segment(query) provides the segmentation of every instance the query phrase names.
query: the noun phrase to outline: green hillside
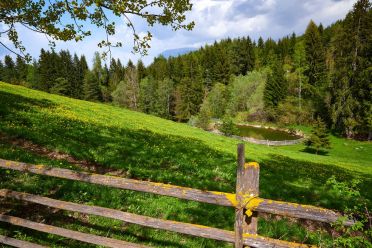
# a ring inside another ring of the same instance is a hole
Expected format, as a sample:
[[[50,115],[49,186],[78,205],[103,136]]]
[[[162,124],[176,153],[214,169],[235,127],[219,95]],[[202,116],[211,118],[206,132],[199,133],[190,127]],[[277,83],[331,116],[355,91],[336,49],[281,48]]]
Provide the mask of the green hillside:
[[[56,160],[16,144],[12,140],[24,139],[49,150],[68,154],[79,160],[87,160],[103,173],[114,173],[125,177],[162,182],[202,189],[234,192],[235,184],[235,173],[236,147],[238,140],[212,134],[190,126],[118,107],[67,98],[0,82],[0,154],[0,158],[79,169],[85,169],[64,160]],[[362,194],[370,200],[372,195],[372,143],[348,140],[331,136],[332,149],[327,155],[321,156],[303,152],[304,146],[270,147],[246,143],[247,160],[258,161],[261,165],[260,188],[261,197],[317,205],[329,208],[340,209],[343,202],[329,192],[325,185],[326,180],[334,174],[339,181],[349,181],[353,178],[361,179]],[[140,214],[162,218],[206,225],[227,229],[233,229],[234,210],[228,208],[123,190],[118,190],[32,175],[25,175],[15,172],[0,170],[0,186],[17,190],[46,195],[54,198],[109,207]],[[229,247],[228,244],[129,225],[123,226],[120,222],[91,216],[80,216],[60,211],[47,216],[46,222],[74,229],[146,244],[159,247]],[[319,238],[308,234],[305,229],[294,222],[284,227],[283,220],[267,221],[261,219],[259,233],[268,236],[302,242],[317,244]],[[25,229],[16,228],[0,223],[0,234],[4,233],[26,239],[36,240],[42,243],[54,242],[57,247],[83,245],[49,235],[35,234]],[[16,202],[17,207],[11,213],[37,220],[41,218],[37,212],[33,214],[22,211],[21,203]]]

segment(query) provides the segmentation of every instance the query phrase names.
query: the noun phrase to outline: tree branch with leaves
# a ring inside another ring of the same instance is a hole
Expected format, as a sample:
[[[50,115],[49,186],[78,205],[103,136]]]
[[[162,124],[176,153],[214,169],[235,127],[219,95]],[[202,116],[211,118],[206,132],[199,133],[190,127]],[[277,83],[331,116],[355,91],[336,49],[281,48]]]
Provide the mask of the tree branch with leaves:
[[[106,49],[103,53],[104,56],[111,52],[111,47],[123,47],[122,41],[114,42],[110,41],[110,37],[116,34],[117,28],[116,23],[108,18],[108,14],[112,14],[118,17],[122,17],[127,26],[130,28],[133,36],[133,52],[146,55],[150,46],[152,35],[148,30],[147,34],[141,37],[137,31],[131,17],[136,16],[145,20],[150,27],[156,24],[169,26],[174,30],[184,29],[187,30],[192,30],[194,26],[194,22],[186,22],[186,12],[191,10],[192,6],[189,0],[155,0],[153,1],[141,0],[39,0],[2,0],[0,3],[0,25],[4,28],[0,33],[0,38],[4,37],[13,43],[14,49],[0,40],[0,44],[8,50],[29,61],[32,60],[19,36],[19,28],[24,27],[35,32],[43,34],[47,37],[51,46],[55,48],[55,41],[80,41],[87,37],[92,35],[92,31],[86,28],[86,24],[92,24],[105,31],[106,35],[105,39],[98,43],[98,46]]]

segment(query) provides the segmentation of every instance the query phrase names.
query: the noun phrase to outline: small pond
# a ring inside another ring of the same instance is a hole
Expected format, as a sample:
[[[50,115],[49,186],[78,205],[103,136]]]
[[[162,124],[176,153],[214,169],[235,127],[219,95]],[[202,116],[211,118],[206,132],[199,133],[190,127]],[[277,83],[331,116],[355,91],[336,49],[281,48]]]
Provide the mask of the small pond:
[[[301,138],[300,136],[289,133],[285,131],[273,129],[273,128],[256,127],[244,125],[237,125],[238,130],[238,134],[237,135],[244,137],[248,137],[260,140],[280,141],[287,140],[295,140]]]

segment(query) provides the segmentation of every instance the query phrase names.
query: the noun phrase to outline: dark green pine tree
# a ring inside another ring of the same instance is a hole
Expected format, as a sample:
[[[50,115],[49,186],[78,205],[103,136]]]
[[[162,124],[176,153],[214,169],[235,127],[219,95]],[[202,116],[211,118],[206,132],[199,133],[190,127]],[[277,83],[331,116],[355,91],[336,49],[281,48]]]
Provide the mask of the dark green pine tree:
[[[132,62],[130,58],[127,64],[127,67],[125,68],[130,68],[131,69],[135,68],[135,66],[133,62]]]
[[[162,80],[167,77],[168,72],[167,65],[167,60],[162,56],[158,56],[160,57],[155,58],[153,63],[148,67],[148,68],[147,72],[153,76],[155,80]]]
[[[94,72],[87,70],[84,79],[84,83],[83,88],[84,98],[85,100],[94,101],[100,101],[101,99],[101,93],[99,84],[99,80]]]
[[[3,79],[5,82],[14,84],[17,82],[17,78],[15,64],[12,58],[8,55],[6,55],[4,59],[4,66],[3,75]]]
[[[50,93],[55,94],[63,95],[68,96],[69,96],[70,90],[70,83],[67,79],[63,77],[56,78],[53,86],[50,90]]]
[[[59,55],[54,52],[44,51],[46,50],[42,49],[39,58],[38,65],[39,63],[38,69],[38,73],[40,76],[40,81],[38,85],[38,89],[49,92],[49,91],[53,86],[55,82],[54,80],[60,76],[57,74],[58,68],[58,56]]]
[[[306,57],[307,63],[307,67],[306,74],[308,78],[308,82],[312,87],[317,88],[324,86],[326,74],[325,55],[321,37],[317,26],[312,20],[308,25],[304,36]],[[315,89],[312,90],[315,91]]]
[[[262,65],[267,66],[272,66],[276,61],[277,57],[276,53],[277,49],[277,45],[275,41],[273,39],[269,38],[268,38],[264,44],[264,46],[262,54]]]
[[[115,59],[112,58],[110,63],[109,72],[109,89],[111,92],[112,93],[116,88],[120,81],[122,81],[124,78],[124,70],[121,63],[120,59],[115,60]]]
[[[183,76],[181,80],[178,84],[176,91],[176,104],[175,108],[176,116],[178,120],[183,121],[188,120],[191,116],[196,115],[199,111],[200,104],[202,103],[203,97],[202,71],[202,69],[199,63],[199,58],[194,54],[187,54],[183,60]]]
[[[256,57],[255,59],[254,45],[252,42],[252,41],[248,35],[247,37],[242,39],[242,48],[241,53],[243,64],[241,68],[241,74],[246,76],[247,72],[254,70],[255,63]]]
[[[324,123],[320,117],[318,117],[315,122],[312,129],[310,137],[305,141],[305,144],[309,150],[314,150],[317,155],[321,149],[330,149],[331,147],[329,137],[325,123]]]
[[[84,75],[87,69],[87,65],[84,56],[83,59],[86,65],[82,65],[82,62],[76,53],[75,53],[73,57],[72,68],[73,66],[72,77],[73,79],[71,84],[72,88],[71,93],[72,97],[79,99],[83,99],[83,91]]]
[[[0,81],[1,81],[5,80],[3,79],[4,67],[3,63],[0,59]]]
[[[215,48],[208,45],[206,45],[203,51],[201,58],[201,63],[203,67],[203,73],[204,85],[206,86],[207,90],[211,90],[213,86],[213,83],[215,83],[215,77],[213,73],[214,71],[214,61],[216,61],[216,55],[214,52]],[[177,62],[178,64],[182,64],[181,57],[177,57]],[[181,77],[178,78],[180,79],[176,78],[175,81],[179,82]]]
[[[248,71],[252,71],[254,67],[255,59],[254,48],[251,39],[248,37],[243,37],[241,40],[240,38],[232,40],[228,47],[228,53],[230,64],[230,73],[236,75],[246,75]]]
[[[27,76],[27,67],[28,67],[24,59],[19,56],[17,56],[16,61],[15,69],[17,77],[17,83],[19,83],[26,82]]]
[[[214,81],[222,83],[226,85],[228,84],[230,79],[231,73],[230,66],[230,62],[227,48],[221,45],[217,45],[215,52],[216,52],[216,59],[214,63],[213,70]]]
[[[94,55],[93,62],[93,67],[91,71],[87,70],[87,71],[84,78],[84,99],[86,100],[97,101],[101,101],[102,97],[101,92],[102,68],[102,65],[101,58],[98,52],[97,51]]]
[[[146,76],[146,68],[141,59],[139,61],[138,59],[137,66],[137,75],[139,83],[143,78],[147,77]]]
[[[86,59],[84,55],[82,55],[79,60],[78,71],[79,79],[78,84],[76,88],[77,92],[77,98],[82,99],[84,99],[84,79],[86,74],[89,70],[88,65]]]
[[[152,114],[156,114],[156,105],[157,97],[156,93],[158,85],[158,81],[154,80],[152,76],[148,76],[140,81],[140,96],[139,103],[141,111],[145,113]]]
[[[39,84],[37,85],[37,89],[41,90],[46,91],[49,89],[48,77],[49,55],[49,51],[45,51],[44,49],[41,49],[38,62],[38,72],[40,80]]]
[[[72,97],[75,95],[74,88],[74,82],[76,79],[73,61],[72,57],[69,51],[65,50],[61,50],[58,55],[59,59],[56,61],[58,80],[55,80],[56,87],[61,89],[59,94],[61,94]],[[62,86],[66,88],[62,89],[61,88]],[[66,80],[61,80],[61,79],[65,79]]]
[[[201,103],[202,99],[202,94],[199,94],[203,91],[200,83],[188,77],[184,77],[179,84],[176,93],[176,116],[178,120],[183,121],[190,119],[191,116],[196,115],[199,111],[199,107]]]
[[[337,31],[333,41],[335,64],[332,83],[331,98],[331,116],[334,127],[349,138],[355,137],[356,133],[367,138],[372,138],[372,99],[371,95],[372,89],[372,74],[371,70],[372,62],[372,58],[371,54],[372,48],[372,13],[370,0],[359,0],[354,6],[352,11],[348,13],[345,19],[341,24]]]
[[[230,72],[235,75],[239,75],[242,74],[244,63],[243,58],[241,55],[241,51],[243,50],[242,45],[240,38],[239,37],[236,41],[231,44],[228,50],[228,54],[230,63]]]
[[[255,48],[255,69],[260,69],[264,64],[263,54],[264,52],[264,41],[262,37],[259,37],[258,41],[257,42],[257,46]]]
[[[323,47],[322,37],[321,36],[317,26],[312,20],[308,25],[304,36],[306,59],[306,69],[304,73],[307,76],[308,80],[306,85],[304,85],[304,93],[305,97],[313,102],[316,113],[321,115],[325,120],[329,114],[326,111],[324,100],[325,96],[325,90],[328,85],[327,82],[327,74],[325,58],[325,51]]]
[[[263,94],[265,108],[266,110],[270,110],[276,108],[278,105],[280,101],[284,100],[287,95],[288,84],[286,79],[284,76],[284,72],[281,61],[277,59],[274,63],[271,72],[268,74],[267,79],[264,90],[264,96]]]
[[[295,49],[297,38],[296,39],[296,34],[293,32],[290,38],[289,45],[289,51],[292,57],[294,55]]]

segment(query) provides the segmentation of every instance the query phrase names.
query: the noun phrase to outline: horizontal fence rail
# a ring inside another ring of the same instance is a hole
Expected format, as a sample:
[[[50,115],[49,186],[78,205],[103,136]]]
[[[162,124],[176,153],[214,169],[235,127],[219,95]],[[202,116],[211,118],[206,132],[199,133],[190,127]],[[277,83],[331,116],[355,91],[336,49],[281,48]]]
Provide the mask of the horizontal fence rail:
[[[1,235],[0,236],[0,244],[4,244],[9,245],[14,247],[23,248],[46,248],[46,246],[43,246],[26,241],[20,240],[19,240],[12,238]]]
[[[130,213],[108,208],[68,202],[31,194],[4,189],[0,189],[0,197],[35,203],[57,209],[104,217],[148,227],[227,242],[234,243],[235,248],[252,247],[272,247],[283,248],[296,247],[307,248],[313,246],[264,237],[257,234],[258,218],[257,212],[266,213],[330,223],[337,221],[341,216],[338,212],[313,206],[272,200],[259,197],[259,165],[253,162],[245,164],[244,144],[239,144],[238,149],[236,193],[228,193],[203,190],[160,183],[130,179],[120,177],[83,172],[60,168],[55,168],[42,165],[37,165],[0,159],[0,168],[15,170],[23,172],[89,183],[123,189],[149,193],[235,208],[235,220],[234,231],[230,231],[206,226],[161,219]],[[109,247],[146,247],[144,246],[110,238],[79,232],[35,222],[12,216],[0,214],[0,221],[27,228],[89,243]],[[42,246],[0,235],[0,243],[11,245],[16,247],[37,248]],[[343,225],[354,225],[353,220],[347,220]]]
[[[0,197],[8,198],[31,202],[50,207],[70,211],[110,218],[126,222],[143,226],[186,234],[204,238],[206,238],[233,243],[235,242],[234,236],[234,232],[210,227],[206,226],[172,221],[143,216],[112,209],[102,207],[79,204],[39,196],[26,193],[22,193],[5,189],[0,189]],[[284,241],[263,237],[264,236],[244,234],[244,245],[263,247],[266,245],[269,247],[308,247],[310,246],[291,242]]]
[[[237,207],[236,195],[231,193],[227,193],[212,191],[207,191],[184,187],[176,186],[160,183],[151,182],[97,174],[85,172],[80,172],[67,169],[49,167],[44,165],[37,165],[0,159],[0,167],[4,168],[37,174],[78,181],[96,184],[118,188],[157,194],[167,196],[224,206],[233,207]],[[312,206],[258,198],[259,203],[255,210],[261,212],[280,215],[290,217],[306,219],[323,222],[330,223],[336,222],[341,215],[331,210]],[[343,224],[351,225],[355,222],[348,220]]]
[[[19,226],[35,230],[68,238],[84,242],[107,247],[118,248],[144,248],[147,246],[139,245],[123,241],[95,235],[83,233],[62,228],[35,222],[20,218],[8,215],[0,214],[0,221]]]

